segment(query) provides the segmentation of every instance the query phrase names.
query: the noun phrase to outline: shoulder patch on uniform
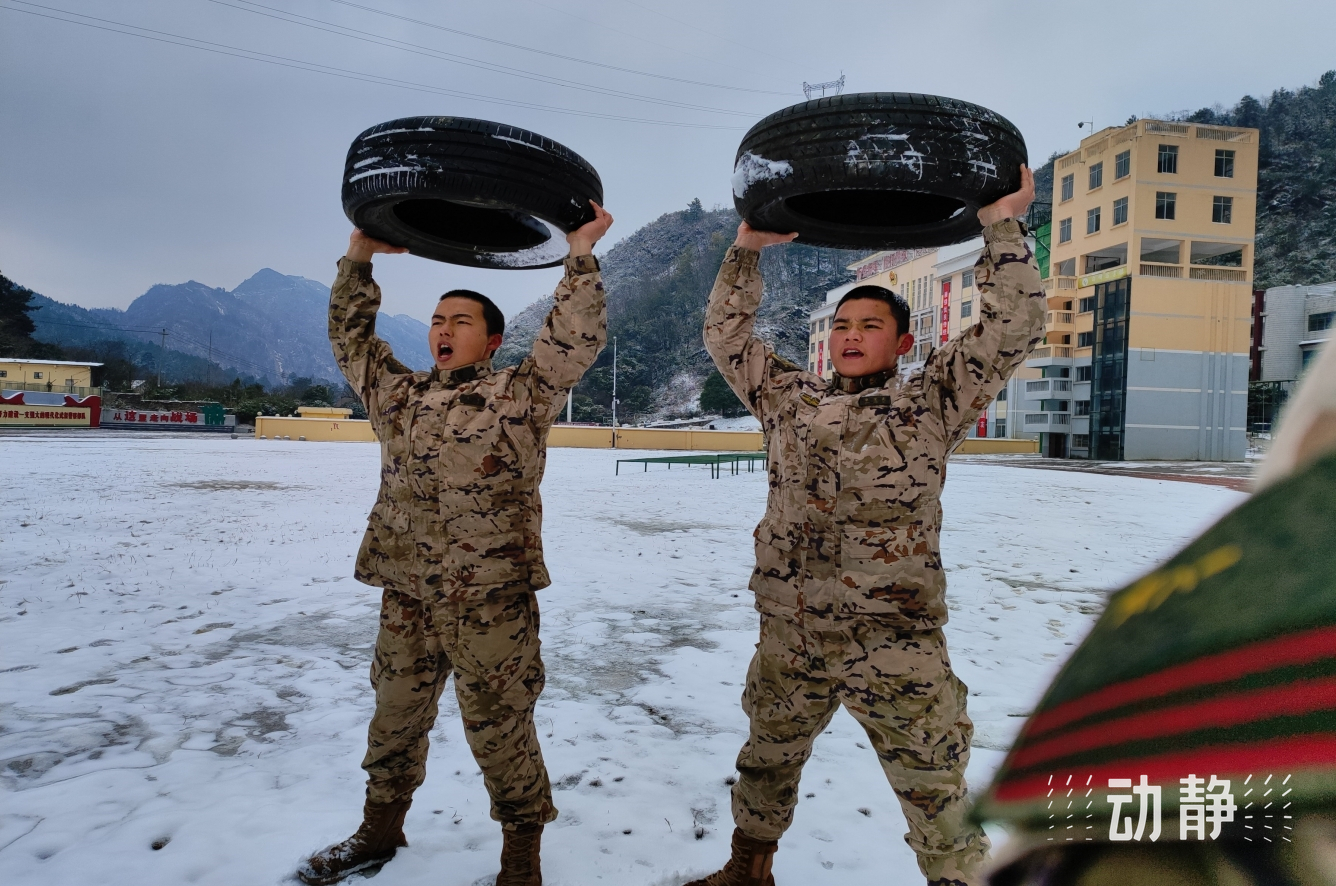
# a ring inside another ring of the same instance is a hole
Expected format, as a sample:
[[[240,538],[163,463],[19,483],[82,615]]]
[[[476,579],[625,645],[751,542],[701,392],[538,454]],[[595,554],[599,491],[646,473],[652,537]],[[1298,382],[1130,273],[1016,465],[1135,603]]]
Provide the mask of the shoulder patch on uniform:
[[[814,407],[820,405],[820,399],[812,394],[804,392],[800,395],[800,399],[805,403]]]
[[[400,375],[408,375],[414,373],[411,369],[397,359],[391,356],[386,361],[385,365],[387,370],[393,374]]]
[[[481,409],[487,405],[487,400],[483,395],[476,393],[465,393],[458,396],[458,402],[463,405]]]
[[[792,372],[801,371],[801,367],[794,363],[772,352],[770,359],[772,366],[772,372]]]
[[[884,395],[876,395],[874,396],[867,396],[861,397],[858,401],[858,405],[871,407],[882,406],[890,406],[892,402],[892,397]]]

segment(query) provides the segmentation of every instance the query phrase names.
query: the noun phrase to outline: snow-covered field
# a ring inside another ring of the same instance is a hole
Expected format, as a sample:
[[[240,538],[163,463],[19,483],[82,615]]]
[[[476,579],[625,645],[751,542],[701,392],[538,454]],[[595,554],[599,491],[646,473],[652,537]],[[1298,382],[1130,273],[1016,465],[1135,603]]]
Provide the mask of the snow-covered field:
[[[6,884],[266,884],[286,881],[303,854],[349,834],[359,821],[363,784],[359,763],[372,701],[366,678],[379,595],[349,577],[375,487],[378,449],[370,445],[120,436],[4,436],[0,570],[0,876]],[[546,883],[677,884],[724,861],[731,829],[726,782],[747,727],[737,704],[758,621],[747,592],[752,529],[765,503],[763,473],[711,478],[706,468],[625,467],[615,478],[612,461],[638,453],[552,449],[545,487],[546,547],[555,585],[541,594],[548,687],[537,712],[561,816],[544,837]],[[945,497],[944,559],[950,571],[952,658],[970,690],[977,735],[970,782],[984,785],[1037,696],[1100,606],[1103,593],[1164,557],[1244,496],[1218,487],[1111,476],[953,463]],[[774,866],[780,884],[885,884],[919,879],[896,802],[859,727],[842,713],[821,738],[804,776],[804,797]],[[407,818],[408,847],[378,875],[377,885],[491,883],[501,842],[448,690],[433,740],[428,779]]]

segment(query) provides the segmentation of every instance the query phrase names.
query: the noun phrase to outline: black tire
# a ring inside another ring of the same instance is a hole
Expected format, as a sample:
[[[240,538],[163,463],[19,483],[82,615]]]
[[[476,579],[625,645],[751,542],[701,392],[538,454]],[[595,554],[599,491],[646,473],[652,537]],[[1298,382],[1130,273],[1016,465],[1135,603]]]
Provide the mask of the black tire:
[[[1019,188],[1021,164],[1028,162],[1024,139],[1013,124],[987,108],[950,98],[910,93],[863,93],[828,97],[798,104],[769,115],[750,129],[738,149],[733,180],[736,209],[755,229],[799,233],[797,242],[829,247],[882,249],[939,246],[966,240],[981,232],[976,210]]]
[[[354,140],[347,156],[342,187],[343,210],[354,225],[370,235],[428,259],[483,268],[514,269],[550,267],[561,263],[568,251],[564,235],[594,218],[589,201],[603,202],[601,180],[591,165],[573,151],[536,133],[503,124],[459,117],[413,117],[390,121],[366,130]]]

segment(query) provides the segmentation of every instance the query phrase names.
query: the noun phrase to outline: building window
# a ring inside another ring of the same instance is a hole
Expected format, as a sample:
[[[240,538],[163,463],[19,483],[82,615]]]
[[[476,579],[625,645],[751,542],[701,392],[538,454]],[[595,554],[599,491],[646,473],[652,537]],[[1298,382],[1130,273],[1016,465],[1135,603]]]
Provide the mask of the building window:
[[[821,332],[825,330],[825,320],[823,319],[818,322],[818,332]]]
[[[1131,150],[1118,153],[1115,158],[1115,180],[1119,180],[1130,175],[1130,168]]]
[[[967,270],[962,273],[961,284],[961,289],[971,288],[974,284],[974,275],[972,270]]]
[[[1156,205],[1155,218],[1160,219],[1172,220],[1175,219],[1176,200],[1176,193],[1170,192],[1156,192]]]
[[[1325,331],[1331,329],[1336,319],[1336,312],[1330,311],[1326,312],[1308,315],[1307,328],[1308,332],[1316,332]]]
[[[1061,179],[1061,203],[1073,199],[1074,193],[1074,174],[1068,174]]]
[[[1087,235],[1099,232],[1101,224],[1101,211],[1100,207],[1091,208],[1087,213]]]
[[[1160,144],[1158,150],[1158,164],[1157,171],[1162,174],[1177,174],[1178,146]]]
[[[997,419],[994,423],[994,434],[996,438],[1006,438],[1006,419]]]
[[[809,342],[809,353],[815,353],[816,344],[815,342]]]
[[[1066,218],[1059,221],[1059,242],[1062,243],[1070,242],[1072,238],[1072,218]]]
[[[0,378],[6,378],[7,376],[7,370],[0,370]]]
[[[1301,359],[1301,371],[1306,370],[1319,352],[1318,349],[1312,348],[1302,350]]]
[[[1060,366],[1049,366],[1041,368],[1041,378],[1070,378],[1070,367]]]
[[[1125,197],[1114,200],[1113,207],[1113,226],[1124,224],[1128,221],[1128,207],[1129,199]]]
[[[43,379],[43,372],[34,372],[31,376],[35,379]]]
[[[1007,389],[1005,387],[1000,390],[995,398],[996,402],[1006,402],[1008,398]]]
[[[1078,341],[1077,346],[1082,348],[1087,347],[1093,347],[1094,341],[1094,331],[1078,332]]]
[[[1102,162],[1090,165],[1089,172],[1089,190],[1093,190],[1102,187]]]
[[[1092,366],[1086,365],[1088,366],[1080,366],[1076,367],[1076,382],[1088,382],[1092,380]]]
[[[1040,412],[1055,412],[1066,413],[1070,411],[1070,401],[1066,400],[1050,399],[1042,399],[1040,402]]]
[[[1090,435],[1086,434],[1072,434],[1072,447],[1075,449],[1089,449],[1090,441]]]
[[[1213,223],[1228,224],[1232,223],[1232,210],[1233,198],[1226,196],[1213,196],[1212,219]]]
[[[1217,149],[1215,152],[1215,166],[1214,175],[1217,177],[1230,178],[1234,178],[1234,165],[1235,151],[1229,150]]]
[[[1074,417],[1090,416],[1090,400],[1078,400],[1074,402]]]
[[[1076,258],[1070,258],[1056,263],[1055,272],[1055,276],[1074,276],[1076,272]]]
[[[968,318],[972,316],[972,301],[962,301],[960,308],[960,315],[962,319]]]
[[[1080,298],[1078,306],[1078,313],[1089,313],[1094,311],[1095,305],[1095,298],[1091,296]]]

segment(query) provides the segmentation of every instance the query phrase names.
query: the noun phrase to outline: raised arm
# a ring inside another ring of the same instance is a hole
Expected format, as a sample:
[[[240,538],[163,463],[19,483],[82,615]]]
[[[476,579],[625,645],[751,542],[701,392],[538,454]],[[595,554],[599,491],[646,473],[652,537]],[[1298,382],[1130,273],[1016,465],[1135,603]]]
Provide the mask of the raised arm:
[[[390,346],[375,334],[375,323],[382,293],[372,277],[371,257],[378,253],[395,253],[407,251],[369,238],[354,230],[347,255],[338,262],[338,274],[332,288],[328,318],[328,333],[337,365],[365,406],[374,423],[380,411],[378,392],[394,377],[411,373],[408,368],[394,358]]]
[[[798,235],[755,231],[744,221],[739,227],[736,242],[727,252],[708,300],[704,330],[704,345],[724,379],[753,414],[763,422],[763,391],[771,370],[774,349],[753,334],[756,313],[762,299],[763,284],[759,268],[760,250],[766,246],[790,241]]]
[[[963,437],[982,409],[994,398],[1044,334],[1046,306],[1045,295],[1034,254],[1025,240],[1026,227],[1018,220],[1033,197],[1033,177],[1024,167],[1022,190],[980,211],[985,244],[973,271],[981,299],[978,321],[931,355],[924,369],[924,389],[952,441]]]
[[[528,384],[534,421],[538,427],[546,427],[556,420],[567,393],[594,363],[607,341],[605,294],[598,263],[592,253],[593,247],[613,223],[613,217],[597,204],[593,204],[595,219],[567,236],[571,251],[565,262],[565,274],[554,293],[554,303],[529,355],[518,368],[515,380]]]

